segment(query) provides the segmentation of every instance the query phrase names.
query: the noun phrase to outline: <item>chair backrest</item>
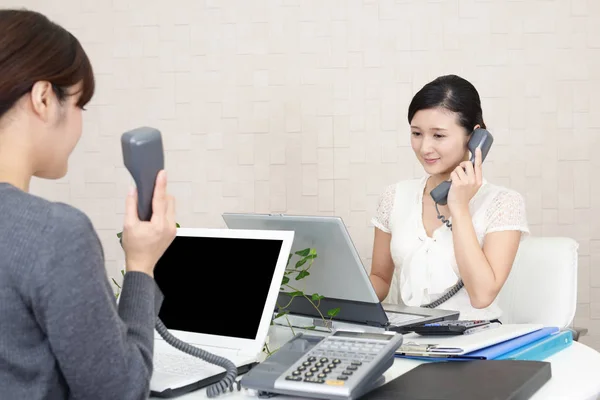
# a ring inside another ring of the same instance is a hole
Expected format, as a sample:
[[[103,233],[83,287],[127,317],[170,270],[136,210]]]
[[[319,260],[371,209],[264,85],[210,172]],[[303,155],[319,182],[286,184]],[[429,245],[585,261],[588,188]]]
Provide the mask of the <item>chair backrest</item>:
[[[539,323],[549,326],[557,326],[562,329],[571,325],[575,315],[577,300],[578,244],[575,240],[565,237],[541,237],[529,236],[521,242],[513,267],[507,281],[498,296],[498,304],[503,312],[501,319],[504,323]]]

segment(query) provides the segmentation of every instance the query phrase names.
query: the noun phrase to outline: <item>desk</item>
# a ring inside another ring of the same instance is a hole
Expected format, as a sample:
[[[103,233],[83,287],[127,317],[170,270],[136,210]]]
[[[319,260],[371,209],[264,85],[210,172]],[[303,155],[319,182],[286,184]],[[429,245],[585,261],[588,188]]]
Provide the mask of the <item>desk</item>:
[[[530,400],[587,400],[600,398],[600,380],[598,376],[600,369],[600,353],[578,342],[575,342],[568,348],[544,360],[551,362],[552,372],[552,379],[534,395]],[[396,358],[395,362],[391,368],[387,370],[385,374],[386,380],[390,380],[405,373],[419,365],[423,361]],[[277,348],[292,337],[290,329],[286,327],[272,326],[269,333],[271,346]],[[248,391],[243,389],[239,392],[230,392],[217,397],[214,399],[241,400],[257,399]],[[176,398],[180,400],[193,400],[206,399],[205,389],[204,389]],[[292,400],[291,396],[286,398]]]

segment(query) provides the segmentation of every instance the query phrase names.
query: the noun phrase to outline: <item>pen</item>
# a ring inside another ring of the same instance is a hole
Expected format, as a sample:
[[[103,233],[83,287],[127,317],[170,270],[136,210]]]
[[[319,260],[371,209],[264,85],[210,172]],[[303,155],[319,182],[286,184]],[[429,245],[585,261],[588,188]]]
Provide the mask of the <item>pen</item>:
[[[466,330],[463,333],[463,335],[468,335],[492,328],[498,327],[500,324],[496,322],[494,322],[486,325],[474,327]]]

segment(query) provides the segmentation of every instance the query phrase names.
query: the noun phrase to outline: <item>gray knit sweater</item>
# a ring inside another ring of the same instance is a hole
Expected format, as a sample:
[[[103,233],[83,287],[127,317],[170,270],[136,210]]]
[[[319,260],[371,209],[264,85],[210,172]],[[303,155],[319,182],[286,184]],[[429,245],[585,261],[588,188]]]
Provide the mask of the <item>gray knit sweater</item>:
[[[149,394],[149,383],[152,372],[154,324],[163,297],[151,277],[142,273],[126,273],[118,306],[105,270],[103,250],[90,220],[81,212],[66,204],[54,203],[24,192],[6,183],[0,183],[0,398],[10,400],[45,400],[146,399]]]

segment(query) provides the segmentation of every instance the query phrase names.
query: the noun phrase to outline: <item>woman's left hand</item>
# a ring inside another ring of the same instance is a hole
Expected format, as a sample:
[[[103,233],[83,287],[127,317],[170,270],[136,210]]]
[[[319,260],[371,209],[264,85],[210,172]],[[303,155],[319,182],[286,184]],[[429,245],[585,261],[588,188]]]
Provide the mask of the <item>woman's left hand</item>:
[[[469,202],[478,191],[482,184],[482,158],[481,151],[478,147],[475,152],[475,165],[469,161],[462,161],[450,175],[452,182],[448,197],[448,204],[451,214],[460,211],[468,210]]]

